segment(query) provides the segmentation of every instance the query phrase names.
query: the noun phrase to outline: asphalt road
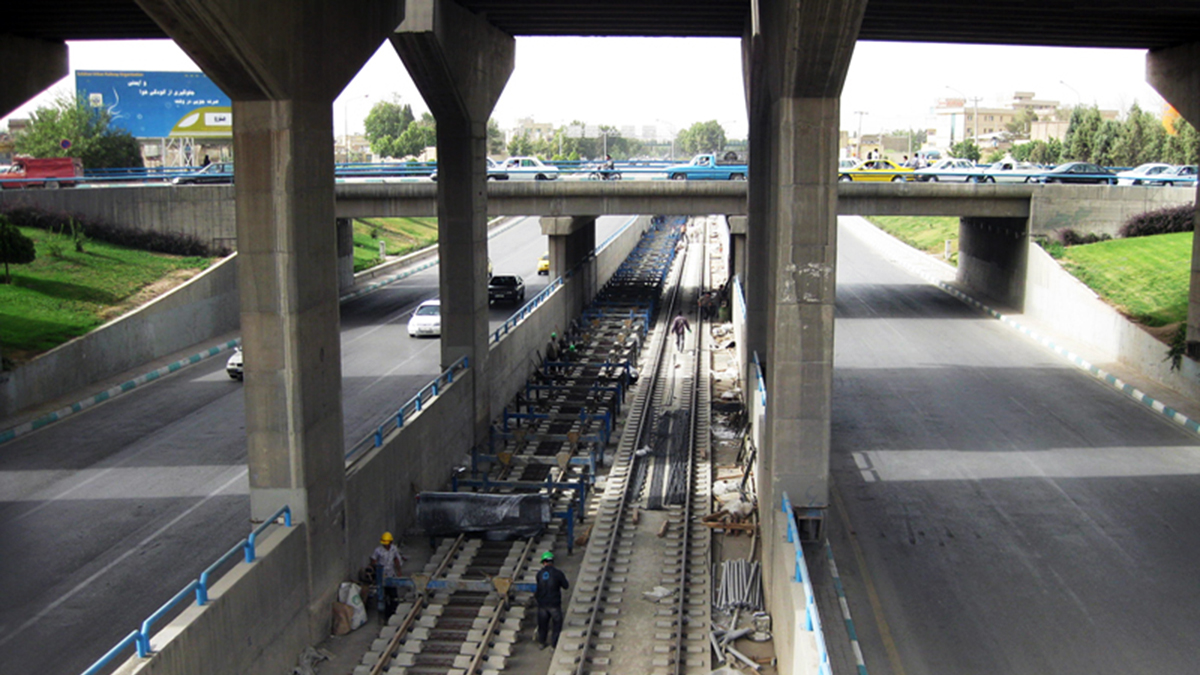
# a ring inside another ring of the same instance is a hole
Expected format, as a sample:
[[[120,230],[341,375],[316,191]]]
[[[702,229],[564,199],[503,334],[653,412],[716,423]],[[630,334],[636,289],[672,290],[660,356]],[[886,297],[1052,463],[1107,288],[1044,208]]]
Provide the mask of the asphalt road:
[[[0,652],[0,674],[77,675],[250,531],[242,386],[225,376],[223,358],[205,361],[0,447]],[[439,372],[439,340],[408,338],[405,324],[417,303],[437,295],[438,271],[436,267],[343,305],[341,313],[345,439],[348,445],[360,439]],[[488,247],[496,273],[518,273],[526,279],[528,300],[546,286],[547,278],[536,275],[536,261],[548,249],[537,218],[529,218],[493,237]],[[598,244],[630,218],[606,217],[597,221]],[[514,311],[506,307],[491,310],[493,330]]]
[[[1200,445],[1197,438],[1066,364],[1063,359],[907,273],[842,229],[840,233],[831,461],[834,501],[829,518],[829,534],[870,675],[1195,673],[1200,636]],[[823,615],[826,623],[842,619],[837,611]]]

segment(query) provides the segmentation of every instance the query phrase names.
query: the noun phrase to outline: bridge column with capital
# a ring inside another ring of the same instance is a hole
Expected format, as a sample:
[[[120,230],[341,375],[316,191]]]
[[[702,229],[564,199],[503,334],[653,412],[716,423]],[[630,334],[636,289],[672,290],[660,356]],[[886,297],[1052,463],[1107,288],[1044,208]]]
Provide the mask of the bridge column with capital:
[[[1200,129],[1200,41],[1147,53],[1147,80],[1192,126]],[[1194,359],[1200,359],[1200,236],[1193,239],[1187,326],[1187,354]],[[1196,230],[1200,232],[1200,208],[1194,217]],[[1200,206],[1200,181],[1196,187],[1196,204]]]
[[[763,0],[743,42],[750,111],[751,168],[749,202],[747,269],[750,279],[748,294],[764,294],[763,284],[754,283],[755,272],[765,267],[766,335],[751,338],[751,345],[765,343],[766,427],[760,457],[760,498],[774,513],[785,490],[796,507],[822,509],[828,506],[834,321],[837,207],[837,163],[841,91],[867,2],[863,0],[820,0],[798,3],[793,0]],[[751,322],[747,330],[757,330],[757,322]]]
[[[542,233],[548,237],[548,243],[551,279],[564,275],[584,263],[595,247],[595,232],[596,216],[566,216],[562,217],[544,216],[540,219]],[[576,271],[583,283],[570,283],[567,288],[574,289],[568,305],[567,316],[576,316],[597,291],[595,287],[595,271],[592,266],[584,265]]]
[[[0,88],[0,118],[7,115],[59,80],[68,75],[68,48],[64,42],[25,38],[6,34],[0,42],[0,61],[6,65],[2,78],[4,84]]]
[[[441,343],[443,368],[466,355],[477,374],[486,371],[488,352],[486,133],[487,121],[514,67],[515,39],[450,0],[408,0],[405,21],[390,40],[436,119],[439,173],[437,187],[442,328]],[[474,442],[485,441],[490,417],[490,401],[486,376],[471,377],[474,388]]]
[[[305,579],[294,586],[308,612],[271,646],[291,660],[298,650],[327,636],[329,611],[346,569],[345,481],[334,189],[332,101],[402,19],[402,7],[388,0],[348,0],[337,3],[295,3],[288,0],[138,0],[140,5],[233,100],[233,142],[237,158],[236,209],[242,337],[246,357],[244,390],[252,520],[269,518],[280,506],[288,505],[306,533]]]

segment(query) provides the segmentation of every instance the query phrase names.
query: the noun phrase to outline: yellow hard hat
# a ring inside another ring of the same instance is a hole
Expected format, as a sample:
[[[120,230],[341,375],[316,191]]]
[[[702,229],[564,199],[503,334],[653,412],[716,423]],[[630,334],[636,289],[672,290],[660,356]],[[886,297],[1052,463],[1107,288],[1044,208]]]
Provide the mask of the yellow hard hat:
[[[382,544],[391,544],[394,540],[393,535],[389,532],[384,532],[381,537],[380,542]]]

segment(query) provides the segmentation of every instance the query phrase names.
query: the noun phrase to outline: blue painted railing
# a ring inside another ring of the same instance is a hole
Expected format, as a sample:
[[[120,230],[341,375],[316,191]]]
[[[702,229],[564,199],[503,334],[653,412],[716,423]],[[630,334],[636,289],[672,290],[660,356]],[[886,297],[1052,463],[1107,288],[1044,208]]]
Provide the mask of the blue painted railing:
[[[258,536],[282,517],[287,528],[292,526],[290,506],[285,506],[262,523],[246,538],[242,540],[201,574],[199,578],[191,581],[173,597],[143,621],[139,629],[133,631],[118,643],[103,656],[84,671],[82,675],[95,675],[129,647],[134,645],[138,658],[147,658],[152,652],[150,641],[152,627],[179,604],[195,595],[197,605],[202,606],[208,602],[208,586],[210,577],[237,552],[244,552],[245,563],[253,563],[256,559],[255,543]]]
[[[346,463],[351,462],[368,449],[382,447],[383,439],[393,431],[403,427],[407,419],[413,414],[422,410],[425,403],[438,395],[441,388],[452,383],[456,374],[469,368],[469,360],[465,355],[419,391],[394,413],[390,415],[373,432],[350,448],[345,455]]]
[[[792,545],[794,553],[794,569],[792,581],[803,585],[805,601],[805,630],[812,632],[817,645],[818,671],[821,675],[831,675],[831,668],[820,617],[816,603],[815,596],[804,555],[792,505],[788,494],[784,492],[781,501],[782,510],[786,520],[786,541]]]
[[[488,344],[493,344],[499,342],[501,338],[531,314],[534,310],[548,299],[550,295],[564,284],[564,277],[558,277],[516,312],[491,334]]]
[[[756,387],[760,397],[760,402],[765,410],[767,403],[767,392],[766,392],[764,379],[757,351],[753,352],[753,358],[755,369],[756,383]]]

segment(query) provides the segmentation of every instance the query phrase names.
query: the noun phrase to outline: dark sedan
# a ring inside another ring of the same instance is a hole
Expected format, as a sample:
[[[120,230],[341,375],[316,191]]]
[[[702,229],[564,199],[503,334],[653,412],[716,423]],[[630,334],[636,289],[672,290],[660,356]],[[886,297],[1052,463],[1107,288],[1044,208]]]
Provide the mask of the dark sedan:
[[[490,278],[488,284],[488,293],[489,303],[509,302],[514,304],[523,301],[525,297],[525,286],[521,277],[517,275],[495,275]]]
[[[1095,164],[1086,162],[1070,162],[1054,167],[1032,178],[1041,183],[1083,183],[1116,185],[1118,180],[1116,174]]]

